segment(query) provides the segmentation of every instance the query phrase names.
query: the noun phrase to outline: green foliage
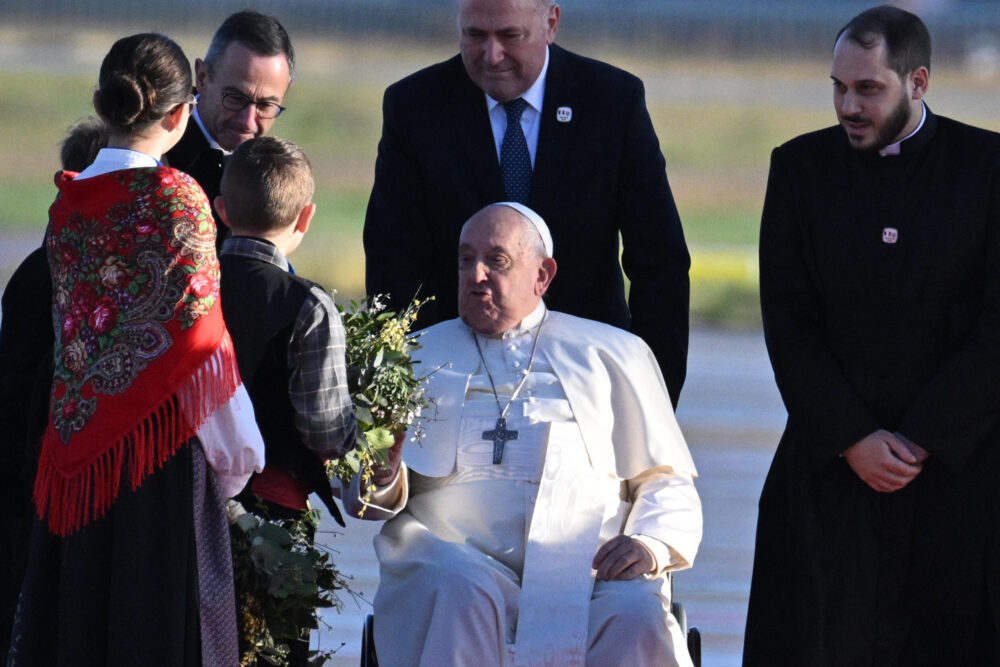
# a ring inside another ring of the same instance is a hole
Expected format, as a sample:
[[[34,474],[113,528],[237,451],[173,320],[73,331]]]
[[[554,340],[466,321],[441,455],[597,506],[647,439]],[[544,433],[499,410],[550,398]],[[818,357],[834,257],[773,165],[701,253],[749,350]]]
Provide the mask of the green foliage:
[[[393,446],[396,434],[405,430],[428,404],[423,394],[423,382],[429,373],[418,374],[410,355],[420,346],[409,333],[424,300],[415,299],[399,314],[386,310],[381,298],[377,296],[370,301],[351,301],[347,309],[339,305],[347,341],[347,380],[359,428],[354,448],[342,458],[328,463],[328,472],[332,478],[339,478],[345,486],[355,474],[364,468],[364,482],[368,481],[373,467],[386,464],[386,451]]]
[[[246,667],[264,662],[273,665],[287,665],[292,642],[304,640],[304,632],[318,628],[317,608],[342,607],[336,591],[349,589],[345,579],[333,564],[329,551],[315,545],[311,538],[319,524],[319,511],[310,509],[295,521],[268,521],[252,513],[243,513],[230,524],[240,641],[241,666]],[[315,658],[328,658],[328,653],[316,652]]]

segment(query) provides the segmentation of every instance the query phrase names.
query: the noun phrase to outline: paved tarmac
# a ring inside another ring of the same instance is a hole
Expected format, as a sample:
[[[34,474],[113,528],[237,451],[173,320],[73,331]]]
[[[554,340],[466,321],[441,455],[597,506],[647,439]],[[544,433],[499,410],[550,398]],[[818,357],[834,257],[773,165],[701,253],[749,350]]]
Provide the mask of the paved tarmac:
[[[761,335],[753,334],[694,331],[691,337],[688,376],[677,415],[700,473],[697,484],[703,503],[705,534],[694,569],[675,575],[675,597],[684,604],[690,625],[698,626],[703,636],[703,666],[708,667],[739,666],[751,570],[758,496],[786,415],[776,389]],[[377,584],[377,567],[370,541],[381,523],[348,520],[346,531],[330,523],[320,540],[336,552],[335,559],[343,572],[354,577],[352,587],[367,599],[356,602],[348,599],[342,613],[330,612],[324,618],[332,626],[319,633],[324,648],[333,648],[344,642],[329,666],[358,665],[362,623]]]

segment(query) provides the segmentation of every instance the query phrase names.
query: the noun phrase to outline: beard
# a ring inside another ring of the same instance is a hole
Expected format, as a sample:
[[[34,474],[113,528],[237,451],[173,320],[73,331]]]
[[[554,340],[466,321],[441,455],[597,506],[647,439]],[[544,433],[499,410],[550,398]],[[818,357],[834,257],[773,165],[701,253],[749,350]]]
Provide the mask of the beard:
[[[860,152],[875,153],[895,142],[909,122],[912,116],[908,98],[904,90],[897,104],[885,119],[872,144],[865,146],[858,146],[854,147]],[[850,117],[844,120],[852,120]]]
[[[899,103],[893,111],[886,119],[876,138],[876,140],[870,150],[876,152],[895,142],[909,122],[911,118],[911,111],[908,98],[905,94],[901,96]]]

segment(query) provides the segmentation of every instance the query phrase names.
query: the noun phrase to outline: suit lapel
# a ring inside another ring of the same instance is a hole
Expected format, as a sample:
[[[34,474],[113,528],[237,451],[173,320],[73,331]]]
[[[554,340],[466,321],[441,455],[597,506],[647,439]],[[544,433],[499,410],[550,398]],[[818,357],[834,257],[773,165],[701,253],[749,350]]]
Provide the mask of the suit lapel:
[[[456,84],[453,89],[453,99],[446,106],[452,113],[452,126],[456,134],[458,144],[464,152],[464,159],[458,162],[469,166],[472,178],[477,185],[481,201],[495,202],[504,200],[505,193],[484,94],[468,77],[459,57],[457,59]]]
[[[550,209],[552,194],[561,192],[560,183],[565,179],[564,166],[571,163],[569,152],[574,144],[579,123],[572,119],[568,122],[558,122],[557,117],[558,108],[567,107],[576,114],[575,104],[578,100],[573,72],[568,65],[566,52],[553,43],[550,47],[550,60],[545,85],[545,92],[530,194],[528,204],[536,210]]]

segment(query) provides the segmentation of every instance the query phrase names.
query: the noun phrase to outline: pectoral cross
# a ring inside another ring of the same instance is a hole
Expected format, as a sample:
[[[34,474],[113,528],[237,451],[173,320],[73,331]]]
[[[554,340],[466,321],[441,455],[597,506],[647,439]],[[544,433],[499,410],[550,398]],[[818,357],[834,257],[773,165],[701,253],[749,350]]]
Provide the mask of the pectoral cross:
[[[481,437],[485,440],[492,440],[493,444],[493,464],[500,464],[502,459],[504,448],[507,441],[518,439],[518,431],[514,430],[508,430],[506,426],[506,421],[505,417],[498,417],[495,429],[491,431],[484,431]]]

